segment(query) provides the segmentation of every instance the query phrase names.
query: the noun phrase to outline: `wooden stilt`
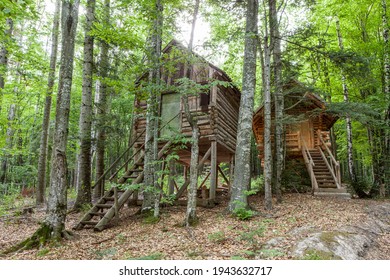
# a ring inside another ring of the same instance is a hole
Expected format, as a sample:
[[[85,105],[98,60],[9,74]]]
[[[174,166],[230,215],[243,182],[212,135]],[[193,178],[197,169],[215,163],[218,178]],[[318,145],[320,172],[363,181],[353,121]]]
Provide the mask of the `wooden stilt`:
[[[234,169],[234,154],[232,154],[231,157],[230,161],[229,180],[228,189],[229,187],[229,195],[231,192],[231,186],[233,181]]]
[[[212,203],[215,199],[216,195],[217,180],[218,176],[218,171],[217,166],[218,168],[217,157],[217,143],[216,141],[212,141],[211,146],[211,165],[210,184],[210,189],[209,198]]]
[[[169,171],[168,188],[168,194],[171,195],[174,193],[175,183],[174,178],[176,174],[176,169],[175,160],[173,159],[172,158],[169,162]]]

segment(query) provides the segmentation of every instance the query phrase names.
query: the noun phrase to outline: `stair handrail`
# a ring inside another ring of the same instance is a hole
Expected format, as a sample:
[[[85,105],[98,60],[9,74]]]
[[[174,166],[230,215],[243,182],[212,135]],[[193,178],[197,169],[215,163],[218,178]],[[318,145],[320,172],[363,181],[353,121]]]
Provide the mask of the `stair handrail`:
[[[93,190],[105,177],[120,160],[128,153],[133,146],[141,137],[146,131],[145,127],[141,132],[131,143],[128,147],[110,166],[98,179],[92,186]],[[110,178],[109,180],[110,180],[117,175],[120,170],[137,154],[138,154],[140,150],[144,147],[145,143],[143,143],[143,145],[128,159],[126,161]],[[180,112],[173,117],[171,119],[158,129],[158,133],[177,117],[180,115]],[[147,141],[151,141],[153,139],[153,135],[152,137]]]
[[[301,138],[301,142],[302,144],[301,149],[304,159],[306,165],[308,169],[311,180],[312,188],[313,193],[314,191],[314,190],[318,189],[318,184],[315,176],[314,173],[313,166],[314,168],[315,164],[313,160],[309,151],[308,150],[307,145],[302,136]]]
[[[337,161],[322,137],[321,132],[319,129],[317,132],[318,138],[320,141],[319,149],[322,155],[328,166],[329,170],[330,170],[338,188],[341,188],[341,178],[340,165],[338,161]],[[323,147],[324,147],[327,154],[331,160],[331,163],[328,162],[327,158],[323,152]]]

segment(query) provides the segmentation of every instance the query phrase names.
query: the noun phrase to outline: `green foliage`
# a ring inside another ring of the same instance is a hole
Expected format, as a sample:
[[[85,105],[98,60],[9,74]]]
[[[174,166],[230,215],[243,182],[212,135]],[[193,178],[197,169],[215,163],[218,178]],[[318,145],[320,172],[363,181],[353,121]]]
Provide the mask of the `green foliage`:
[[[255,178],[252,178],[251,182],[251,186],[250,191],[247,192],[247,195],[253,195],[258,193],[261,192],[261,193],[264,192],[264,179],[263,175],[261,175]]]
[[[46,255],[50,252],[50,249],[48,248],[44,248],[42,249],[37,252],[37,256],[40,257],[42,257]]]
[[[248,220],[252,218],[254,216],[255,212],[249,209],[248,209],[241,207],[242,208],[237,208],[233,210],[233,214],[237,219],[242,220]]]
[[[286,163],[286,167],[282,175],[282,187],[288,192],[294,192],[305,193],[311,189],[311,183],[309,174],[307,172],[307,168],[302,160],[287,159]]]
[[[101,260],[108,260],[112,259],[117,253],[119,251],[115,248],[106,248],[108,249],[103,249],[94,251],[95,257],[96,259]]]
[[[138,257],[128,258],[128,260],[160,260],[164,258],[164,255],[162,253],[158,252],[157,253],[153,253],[149,255]]]
[[[209,240],[214,243],[222,243],[226,240],[226,236],[224,231],[219,231],[212,233],[208,234],[208,240]]]
[[[258,247],[258,242],[256,238],[259,237],[263,236],[266,226],[262,223],[256,223],[255,228],[250,228],[248,227],[246,231],[243,231],[239,232],[239,240],[247,242],[250,246],[251,245],[255,247]]]

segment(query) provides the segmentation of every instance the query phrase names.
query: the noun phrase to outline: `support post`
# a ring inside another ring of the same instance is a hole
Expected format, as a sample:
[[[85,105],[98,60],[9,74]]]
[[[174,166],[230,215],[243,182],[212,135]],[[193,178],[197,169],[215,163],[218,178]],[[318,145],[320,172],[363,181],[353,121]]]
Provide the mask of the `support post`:
[[[217,143],[216,141],[212,141],[211,144],[211,165],[210,184],[210,189],[209,198],[212,203],[215,200],[216,194],[217,183],[218,173],[217,165],[218,167],[217,158]]]
[[[229,188],[228,192],[230,196],[231,193],[231,186],[233,181],[234,169],[234,154],[232,154],[230,159],[229,174],[229,179],[228,190]]]

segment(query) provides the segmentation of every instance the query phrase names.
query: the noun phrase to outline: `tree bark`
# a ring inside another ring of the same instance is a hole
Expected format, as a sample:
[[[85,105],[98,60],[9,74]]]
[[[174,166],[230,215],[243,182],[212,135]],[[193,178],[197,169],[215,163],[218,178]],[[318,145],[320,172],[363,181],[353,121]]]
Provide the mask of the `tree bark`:
[[[48,201],[47,217],[42,227],[48,226],[50,230],[52,239],[60,239],[63,233],[67,208],[67,172],[66,149],[68,133],[70,105],[70,101],[72,82],[75,41],[76,32],[78,21],[78,16],[79,0],[70,1],[68,0],[62,0],[62,7],[61,24],[62,34],[61,63],[57,98],[56,117],[54,136],[50,189]]]
[[[8,113],[8,121],[6,133],[6,147],[7,151],[5,152],[4,159],[2,162],[2,168],[1,166],[2,174],[1,172],[0,182],[4,184],[6,181],[8,165],[8,161],[10,157],[10,152],[8,152],[12,149],[13,145],[13,140],[15,132],[14,127],[14,123],[16,115],[17,108],[16,104],[11,104]]]
[[[82,100],[81,104],[79,125],[80,133],[80,152],[78,158],[78,173],[77,196],[74,209],[79,209],[84,204],[91,204],[91,157],[92,109],[93,65],[94,43],[94,37],[90,34],[92,29],[95,18],[95,4],[96,0],[87,0],[84,45],[83,79],[82,88]]]
[[[385,97],[388,103],[388,107],[386,112],[385,119],[387,128],[390,128],[390,56],[389,51],[390,53],[389,36],[389,26],[387,14],[387,0],[381,0],[382,8],[382,21],[383,29],[384,51],[384,67],[383,65],[384,71],[383,88]],[[390,170],[389,172],[390,166],[390,134],[388,131],[385,140],[384,146],[385,168],[385,174],[384,183],[389,191],[390,185]],[[384,187],[382,187],[381,194],[385,195]]]
[[[57,60],[58,41],[59,25],[61,1],[56,0],[53,23],[52,32],[51,57],[50,55],[50,67],[48,77],[48,81],[44,108],[41,137],[40,144],[40,148],[38,164],[38,179],[36,193],[36,205],[38,206],[44,204],[45,200],[46,172],[46,167],[48,148],[48,138],[50,115],[52,100],[52,96],[55,79],[56,64]]]
[[[352,124],[351,119],[348,113],[346,115],[346,121],[347,143],[347,147],[348,165],[348,169],[351,182],[353,186],[356,185],[357,181],[355,170],[355,168],[353,158],[353,147],[352,128]],[[342,84],[344,101],[345,103],[349,103],[349,91],[346,80],[345,74],[341,71]],[[336,24],[336,25],[339,47],[341,51],[344,51],[344,49],[342,37],[340,27],[339,19],[337,19]],[[356,187],[355,191],[359,192]]]
[[[157,161],[158,153],[158,103],[160,95],[160,65],[162,28],[163,14],[163,6],[160,0],[155,0],[155,14],[153,17],[153,28],[150,40],[149,54],[149,62],[151,65],[151,69],[149,73],[149,94],[147,107],[146,120],[145,145],[144,168],[144,191],[143,189],[144,198],[142,208],[142,212],[148,212],[154,210],[154,216],[157,217],[159,212],[159,200],[160,194],[157,182],[157,173],[158,165]]]
[[[257,26],[258,18],[258,0],[249,0],[247,3],[246,28],[245,43],[242,90],[239,112],[235,158],[236,166],[235,164],[234,177],[232,187],[231,196],[228,208],[229,212],[234,212],[236,209],[248,207],[247,195],[246,192],[250,185],[250,154],[252,127],[252,121],[254,100],[254,96],[256,85],[256,63],[258,32]]]
[[[198,219],[196,212],[196,197],[197,193],[198,181],[198,169],[199,147],[199,130],[196,117],[192,115],[189,108],[188,97],[188,93],[184,92],[183,100],[184,102],[185,112],[187,120],[188,120],[192,130],[191,145],[190,174],[190,183],[188,192],[187,209],[186,214],[185,223],[187,227],[192,225],[196,223]],[[194,38],[194,34],[199,8],[200,2],[199,0],[195,0],[195,5],[193,15],[192,25],[190,38],[188,46],[189,56],[192,57],[193,42]],[[185,77],[190,79],[191,75],[191,67],[188,61],[185,67]]]
[[[266,30],[266,35],[264,39],[264,52],[263,83],[264,105],[264,182],[265,196],[264,200],[265,204],[265,210],[272,210],[272,167],[272,153],[271,130],[271,112],[272,108],[271,103],[270,78],[271,74],[271,69],[270,61],[271,57],[269,44],[268,41],[268,33]]]
[[[278,18],[276,4],[276,0],[269,0],[269,13],[270,21],[269,19],[270,30],[271,48],[273,51],[273,61],[274,79],[275,87],[274,85],[275,99],[275,153],[276,159],[275,186],[274,186],[276,198],[278,203],[282,203],[281,182],[284,165],[284,140],[283,142],[284,130],[283,120],[284,112],[284,99],[282,89],[282,71],[281,52],[281,48]]]
[[[7,28],[5,31],[5,39],[2,44],[2,46],[0,52],[0,113],[2,109],[3,92],[5,85],[5,79],[7,71],[8,63],[8,50],[9,46],[8,45],[11,40],[12,35],[13,31],[13,20],[9,17],[6,21]]]
[[[108,54],[109,46],[105,40],[101,40],[101,48],[99,68],[99,78],[100,80],[98,84],[99,86],[98,93],[99,91],[96,107],[96,173],[96,180],[102,176],[104,172],[105,144],[106,135],[105,120],[107,112],[107,102],[108,96],[107,89],[107,85],[105,80],[108,76],[109,62]],[[110,0],[104,0],[104,25],[108,28],[110,20]],[[96,199],[100,197],[104,194],[104,179],[94,188],[94,198]]]

